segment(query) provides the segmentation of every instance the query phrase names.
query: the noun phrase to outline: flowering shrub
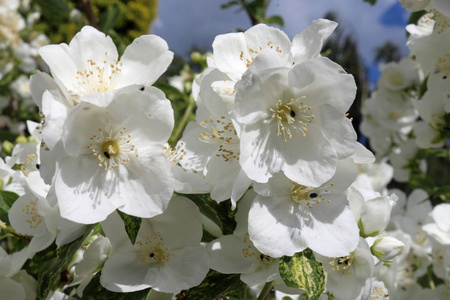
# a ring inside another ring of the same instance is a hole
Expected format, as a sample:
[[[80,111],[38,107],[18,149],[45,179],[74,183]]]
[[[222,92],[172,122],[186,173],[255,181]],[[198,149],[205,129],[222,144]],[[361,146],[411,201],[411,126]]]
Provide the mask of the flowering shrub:
[[[334,32],[337,22],[318,18],[291,40],[280,30],[260,23],[244,32],[218,35],[213,43],[213,53],[204,60],[205,68],[189,82],[190,76],[170,78],[171,88],[155,83],[168,68],[174,56],[164,40],[152,34],[136,38],[120,56],[111,38],[92,26],[83,27],[68,44],[42,46],[38,52],[50,71],[31,74],[30,93],[39,110],[40,122],[26,121],[31,138],[16,144],[5,159],[0,159],[0,226],[5,233],[6,249],[0,248],[0,299],[159,299],[265,299],[271,288],[276,299],[424,299],[446,299],[450,291],[450,223],[449,185],[431,186],[432,175],[426,174],[428,154],[448,157],[450,110],[447,81],[450,54],[445,37],[450,31],[450,11],[443,1],[401,1],[410,11],[428,9],[416,25],[408,25],[410,57],[382,65],[378,86],[362,109],[364,120],[361,126],[374,154],[359,142],[348,113],[357,92],[355,81],[342,67],[321,54],[324,41]],[[164,92],[187,94],[188,112],[196,105],[195,120],[189,122],[178,140],[172,104]],[[408,183],[406,191],[387,188],[391,179]]]

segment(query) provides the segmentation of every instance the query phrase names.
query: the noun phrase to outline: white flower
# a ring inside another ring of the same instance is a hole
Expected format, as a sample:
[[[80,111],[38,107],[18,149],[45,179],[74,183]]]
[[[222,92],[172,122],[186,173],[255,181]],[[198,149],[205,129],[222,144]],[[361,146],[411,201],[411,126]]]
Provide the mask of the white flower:
[[[13,299],[22,300],[32,300],[36,298],[36,281],[34,278],[27,274],[25,270],[20,270],[25,262],[31,255],[27,248],[9,255],[0,246],[0,300],[8,300]]]
[[[143,219],[134,246],[130,241],[119,216],[115,213],[110,216],[102,223],[102,227],[110,240],[113,249],[103,268],[100,280],[104,287],[115,292],[130,292],[150,288],[162,292],[173,293],[196,286],[203,280],[209,269],[209,258],[204,247],[199,245],[202,235],[202,226],[201,215],[197,207],[188,199],[175,196],[170,202],[169,206],[163,214],[150,219]]]
[[[409,165],[411,160],[416,156],[418,149],[417,145],[414,140],[408,140],[403,143],[397,148],[389,155],[390,162],[394,168],[394,173],[393,175],[395,180],[401,182],[408,182],[410,177],[411,168]],[[425,159],[418,161],[419,167],[422,172],[426,172],[427,166]]]
[[[370,249],[371,249],[372,254],[376,256],[379,260],[384,261],[389,261],[402,253],[405,247],[404,243],[393,237],[389,236],[384,236],[376,239]]]
[[[338,159],[346,158],[354,153],[356,145],[356,135],[350,120],[346,118],[346,112],[354,99],[356,88],[353,77],[345,73],[341,67],[323,56],[298,63],[292,68],[277,68],[258,70],[253,73],[248,73],[236,86],[236,112],[237,120],[244,125],[239,138],[246,143],[240,143],[240,164],[249,178],[258,182],[266,182],[275,173],[282,171],[291,180],[306,186],[317,187],[330,179],[335,172]]]
[[[359,189],[353,186],[349,188],[348,193],[349,203],[355,219],[358,224],[362,236],[374,236],[385,230],[389,222],[392,208],[397,200],[397,196],[393,194],[389,196],[382,196],[377,192],[368,190]]]
[[[392,179],[394,170],[395,169],[384,160],[378,163],[358,164],[358,175],[353,185],[354,186],[362,189],[366,189],[373,190],[382,194],[385,194],[385,191],[388,184]]]
[[[189,171],[184,169],[179,165],[179,161],[183,159],[185,150],[179,145],[172,149],[167,142],[164,146],[164,152],[166,159],[170,162],[171,168],[170,166],[174,179],[174,191],[178,193],[187,194],[198,194],[207,193],[211,191],[211,187],[207,184],[201,174]]]
[[[431,215],[435,223],[430,223],[423,226],[423,230],[437,241],[443,245],[450,245],[450,218],[449,220],[450,212],[450,204],[446,203],[442,203],[433,208]]]
[[[367,299],[371,293],[372,287],[371,289],[372,278],[374,274],[374,261],[367,243],[363,238],[359,238],[359,243],[356,249],[349,255],[335,258],[325,257],[315,253],[316,258],[323,263],[323,267],[327,274],[326,289],[336,297],[336,299]]]
[[[251,205],[256,195],[255,191],[249,190],[239,202],[238,211],[235,216],[237,224],[235,231],[232,235],[223,236],[213,241],[208,245],[208,249],[211,259],[211,268],[225,274],[241,273],[240,279],[250,286],[255,286],[265,282],[269,282],[275,279],[278,273],[279,259],[264,254],[256,248],[250,239],[248,231],[248,213]]]
[[[86,224],[102,221],[114,210],[118,209],[128,214],[141,217],[151,217],[164,212],[173,191],[173,181],[168,162],[165,157],[163,147],[170,135],[173,125],[173,112],[169,102],[161,91],[151,87],[139,90],[136,86],[136,90],[123,91],[108,99],[109,103],[106,107],[100,107],[84,102],[76,106],[69,114],[63,128],[62,140],[66,154],[58,159],[58,167],[54,180],[54,187],[62,217],[80,223]]]
[[[16,200],[9,211],[8,215],[12,226],[19,233],[33,237],[28,247],[29,251],[36,252],[43,250],[52,244],[56,237],[56,220],[58,213],[57,208],[52,208],[45,199],[40,199],[29,192]]]
[[[383,88],[391,90],[403,90],[407,88],[420,82],[420,77],[418,65],[409,57],[405,57],[399,62],[392,62],[385,64],[380,64],[379,68],[381,72],[381,75],[378,82],[378,88],[382,89]]]
[[[242,33],[232,33],[217,36],[213,43],[214,60],[208,63],[210,67],[215,67],[229,76],[232,81],[239,81],[248,68],[254,69],[261,69],[277,67],[290,67],[294,64],[303,62],[310,59],[319,57],[325,39],[329,37],[336,27],[338,23],[328,20],[323,19],[313,20],[311,25],[293,38],[292,44],[285,33],[276,28],[270,27],[264,24],[259,24]]]
[[[215,82],[227,80],[227,76],[216,69],[207,69],[201,75],[196,77],[196,84],[199,88],[198,93],[195,97],[198,108],[196,112],[196,122],[189,123],[177,145],[178,152],[182,155],[179,162],[183,168],[203,173],[205,180],[211,187],[211,198],[217,201],[221,201],[232,198],[233,206],[248,188],[251,182],[239,164],[240,154],[240,141],[238,135],[240,128],[231,112],[228,104],[220,95],[215,92],[211,86]]]
[[[110,254],[112,249],[111,244],[108,239],[100,236],[98,236],[95,240],[90,243],[88,247],[85,251],[81,260],[75,265],[74,278],[70,286],[79,285],[77,289],[77,295],[82,297],[84,288],[87,286],[95,274],[99,271]]]
[[[85,26],[72,40],[69,44],[51,45],[40,48],[39,53],[50,68],[53,77],[61,86],[65,88],[75,101],[90,99],[90,94],[114,90],[134,84],[147,85],[153,84],[167,68],[173,57],[173,53],[168,50],[167,43],[162,39],[154,35],[146,35],[135,39],[131,45],[126,48],[124,53],[119,61],[117,50],[111,38],[107,36],[90,26]]]
[[[254,189],[259,194],[255,199],[250,209],[249,216],[249,230],[250,238],[258,250],[272,257],[291,256],[309,247],[314,251],[326,256],[342,256],[347,255],[356,248],[359,238],[357,226],[347,205],[347,199],[344,193],[356,176],[356,169],[350,159],[345,162],[341,161],[335,175],[330,181],[319,187],[310,187],[291,181],[282,174],[277,174],[269,180],[267,184],[254,183]]]

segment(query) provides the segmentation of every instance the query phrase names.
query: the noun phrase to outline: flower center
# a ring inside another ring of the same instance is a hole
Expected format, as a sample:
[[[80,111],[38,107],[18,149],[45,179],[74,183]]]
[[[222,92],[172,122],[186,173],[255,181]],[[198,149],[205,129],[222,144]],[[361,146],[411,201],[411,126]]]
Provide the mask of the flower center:
[[[306,136],[307,130],[307,124],[312,122],[315,117],[311,112],[311,107],[300,101],[306,98],[303,95],[301,98],[296,100],[292,99],[286,103],[279,99],[274,107],[270,108],[270,112],[272,112],[272,118],[276,119],[278,130],[277,135],[281,136],[282,134],[284,142],[287,142],[287,138],[292,139],[293,135],[302,136]]]
[[[441,78],[446,79],[448,75],[449,77],[450,71],[450,53],[448,53],[444,55],[439,57],[435,65],[435,68],[437,72],[441,73],[443,77]]]
[[[80,96],[88,94],[103,92],[114,89],[117,83],[118,75],[121,71],[122,63],[116,60],[111,63],[111,61],[108,57],[108,53],[105,51],[105,59],[101,62],[95,62],[89,58],[85,64],[86,68],[82,71],[77,71],[75,79],[76,79],[75,90],[68,90],[69,93],[74,101],[79,101]]]
[[[435,9],[431,9],[430,12],[430,17],[435,20],[434,27],[433,25],[433,30],[439,34],[441,34],[446,28],[450,27],[450,23],[448,18]]]
[[[249,237],[249,233],[247,232],[245,236],[243,241],[247,246],[241,250],[245,258],[249,258],[253,257],[256,258],[259,263],[268,264],[272,263],[274,259],[271,257],[267,255],[260,253],[255,247],[251,241]]]
[[[164,154],[167,160],[171,162],[174,165],[178,164],[179,161],[181,161],[186,153],[186,150],[183,149],[184,144],[183,142],[179,142],[181,143],[174,148],[172,148],[167,144],[164,145]]]
[[[109,130],[106,134],[100,127],[98,135],[94,135],[90,138],[93,142],[86,146],[92,150],[92,154],[99,160],[99,166],[104,168],[104,171],[118,167],[120,165],[128,165],[130,161],[130,156],[134,155],[138,157],[137,151],[134,145],[130,143],[132,139],[130,134],[126,135],[124,131],[127,127],[123,127],[118,131],[114,130],[114,126],[110,126]]]
[[[136,254],[143,266],[146,266],[163,262],[168,262],[170,259],[170,254],[167,247],[164,247],[163,239],[159,232],[156,232],[149,236],[147,236],[145,240],[137,240],[135,244],[137,247]]]
[[[389,82],[394,86],[400,86],[402,85],[404,81],[404,77],[402,73],[400,71],[396,70],[397,71],[391,72],[388,76]]]
[[[240,56],[240,60],[244,62],[245,63],[247,68],[248,68],[254,59],[258,54],[258,53],[264,49],[265,49],[269,48],[274,50],[281,55],[282,55],[282,51],[280,47],[275,45],[272,41],[267,42],[267,46],[263,45],[264,47],[259,46],[259,49],[253,50],[255,49],[249,47],[248,52],[244,53],[244,51],[241,51]]]
[[[42,223],[42,218],[38,212],[36,204],[33,200],[30,204],[27,204],[23,210],[22,208],[22,212],[25,212],[27,216],[28,214],[28,219],[25,221],[29,224],[30,228],[34,229]]]
[[[295,182],[292,182],[291,195],[292,200],[297,203],[306,206],[311,209],[313,204],[318,204],[324,201],[330,204],[330,200],[325,200],[323,193],[335,192],[333,190],[329,191],[325,186],[318,188],[309,187],[299,184]],[[329,186],[335,186],[332,182]]]
[[[211,116],[209,120],[202,121],[199,125],[205,129],[200,135],[199,141],[218,144],[219,148],[216,152],[216,157],[222,157],[226,161],[235,160],[233,159],[239,160],[239,147],[240,141],[237,135],[237,133],[232,122],[224,116],[221,116],[220,119],[214,120]]]
[[[36,154],[32,153],[33,154],[28,154],[25,162],[23,162],[20,166],[20,168],[22,172],[25,176],[28,176],[29,173],[38,169],[37,165],[38,158]]]
[[[347,271],[351,266],[353,262],[354,257],[353,253],[349,255],[341,257],[335,258],[328,263],[332,266],[331,267],[332,271],[335,272],[346,271],[346,275],[351,274],[351,271]]]
[[[107,141],[102,144],[101,149],[102,152],[105,157],[109,159],[112,157],[118,156],[119,154],[119,149],[120,151],[119,145],[117,141],[113,140],[114,141]]]

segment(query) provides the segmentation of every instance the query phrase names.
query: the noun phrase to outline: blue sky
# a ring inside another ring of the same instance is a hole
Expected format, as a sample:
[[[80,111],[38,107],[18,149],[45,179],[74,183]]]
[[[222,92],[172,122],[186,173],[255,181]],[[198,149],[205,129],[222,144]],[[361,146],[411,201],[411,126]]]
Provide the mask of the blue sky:
[[[379,74],[373,60],[375,49],[389,40],[401,46],[404,54],[409,53],[405,45],[406,41],[405,26],[410,15],[403,9],[397,0],[378,0],[376,5],[372,6],[362,0],[272,0],[267,15],[282,15],[286,25],[281,29],[291,38],[308,26],[312,20],[320,18],[330,11],[336,12],[343,27],[357,40],[361,56],[368,67],[371,82],[375,82]],[[227,33],[237,28],[248,29],[251,25],[245,13],[237,11],[236,7],[225,10],[220,9],[220,5],[229,1],[225,0],[160,0],[159,5],[159,18],[153,25],[153,33],[159,35],[167,41],[171,50],[180,55],[187,56],[193,44],[202,49],[210,49],[215,35]]]

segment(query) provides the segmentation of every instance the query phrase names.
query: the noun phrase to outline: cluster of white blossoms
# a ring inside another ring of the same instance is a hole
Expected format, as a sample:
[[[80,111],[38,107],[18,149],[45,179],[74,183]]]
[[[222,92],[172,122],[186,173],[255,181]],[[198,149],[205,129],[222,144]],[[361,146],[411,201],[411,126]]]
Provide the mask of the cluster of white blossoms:
[[[320,274],[326,282],[320,291],[339,299],[386,299],[408,284],[396,278],[425,274],[413,268],[419,260],[430,257],[424,248],[428,235],[445,245],[449,242],[448,206],[423,209],[424,191],[413,192],[405,208],[401,192],[391,193],[386,188],[393,172],[388,165],[371,165],[376,158],[360,143],[347,113],[355,97],[356,87],[353,77],[337,64],[321,54],[323,43],[338,25],[333,21],[318,19],[291,40],[281,31],[260,23],[245,32],[218,35],[213,44],[214,55],[208,58],[208,68],[195,77],[192,92],[197,105],[196,120],[188,124],[181,139],[173,149],[166,145],[174,126],[173,107],[162,91],[151,85],[166,71],[174,56],[165,41],[154,35],[141,36],[128,46],[120,58],[112,38],[87,25],[67,44],[43,46],[38,52],[49,67],[51,74],[39,72],[31,77],[30,90],[41,114],[41,124],[27,122],[35,142],[17,144],[11,156],[0,162],[0,173],[5,189],[20,195],[9,211],[9,222],[16,232],[31,239],[27,248],[11,256],[1,251],[0,286],[10,284],[7,298],[26,299],[22,294],[34,291],[35,280],[21,269],[26,260],[54,243],[60,248],[78,239],[91,224],[102,223],[81,258],[72,263],[73,280],[66,285],[80,296],[96,273],[100,272],[99,283],[112,292],[133,292],[148,289],[173,294],[200,285],[211,269],[224,274],[240,274],[240,279],[250,287],[273,282],[276,290],[293,295],[311,293],[288,284],[287,275],[279,270],[283,259],[309,250],[323,269]],[[404,98],[402,90],[420,78],[411,71],[411,61],[407,61],[386,67],[391,73],[383,77],[393,114],[400,113],[401,125],[385,119],[395,129],[404,128],[418,116],[414,108],[397,110]],[[217,228],[203,208],[209,204],[190,200],[182,195],[207,193],[219,203],[230,198],[236,226],[228,235]],[[139,220],[134,238],[130,237],[129,218]],[[396,79],[404,68],[411,79],[406,84]],[[61,299],[68,296],[56,291],[46,299]],[[441,271],[448,275],[446,260]]]
[[[450,6],[448,1],[434,0],[399,0],[409,12],[425,11],[416,24],[409,24],[406,28],[409,35],[407,45],[412,53],[398,62],[391,62],[380,66],[381,75],[376,90],[372,94],[370,99],[363,104],[362,112],[365,117],[360,130],[369,138],[369,142],[377,157],[383,161],[382,165],[370,167],[369,173],[356,182],[368,187],[384,173],[383,177],[389,182],[391,176],[398,182],[410,182],[417,179],[417,174],[421,174],[422,178],[433,178],[436,174],[427,170],[428,166],[426,160],[433,151],[441,151],[442,162],[448,161],[448,141],[450,137],[450,90],[447,82],[450,70]],[[430,199],[434,196],[421,189],[411,189],[408,195],[397,189],[389,192],[394,192],[399,198],[391,210],[391,216],[385,232],[402,242],[405,246],[403,253],[392,260],[391,264],[384,264],[379,270],[377,279],[383,281],[392,299],[421,299],[428,297],[435,299],[447,299],[450,295],[450,249],[448,223],[450,208],[449,203],[441,203],[433,207]],[[428,188],[439,196],[440,189],[427,182]],[[437,178],[437,182],[448,184],[448,178]],[[381,194],[388,193],[385,189]]]
[[[40,18],[40,14],[35,7],[31,8],[30,0],[0,0],[0,80],[4,83],[8,83],[8,88],[12,91],[6,96],[3,91],[0,96],[0,123],[8,127],[11,132],[18,133],[26,129],[26,125],[21,122],[14,122],[5,114],[1,114],[2,111],[8,108],[12,102],[21,102],[21,104],[31,106],[33,103],[29,89],[29,75],[33,73],[37,67],[43,67],[44,65],[38,54],[38,48],[49,43],[47,36],[34,30],[34,24]]]

